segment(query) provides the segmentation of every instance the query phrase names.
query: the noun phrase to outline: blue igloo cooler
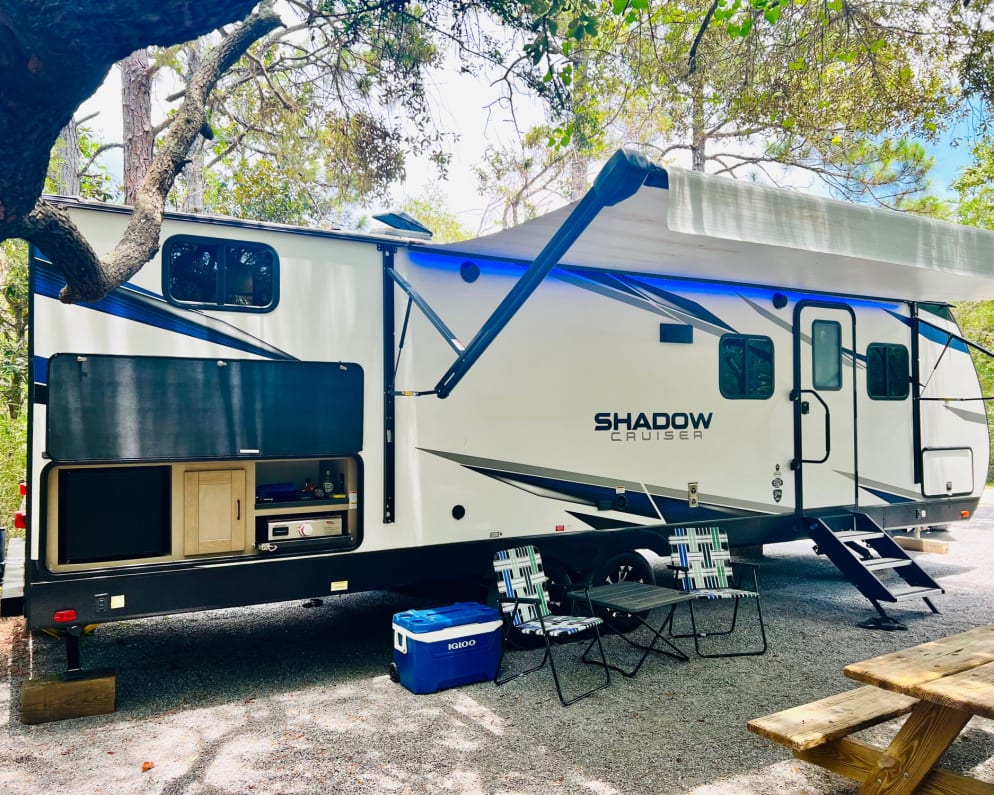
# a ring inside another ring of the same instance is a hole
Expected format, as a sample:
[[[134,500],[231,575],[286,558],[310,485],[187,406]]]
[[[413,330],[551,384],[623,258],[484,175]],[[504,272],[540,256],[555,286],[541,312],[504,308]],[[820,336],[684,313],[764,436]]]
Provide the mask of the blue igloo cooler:
[[[394,660],[401,683],[412,692],[419,694],[432,693],[446,688],[494,679],[500,656],[502,622],[498,610],[475,602],[463,602],[444,607],[405,611],[393,616]]]

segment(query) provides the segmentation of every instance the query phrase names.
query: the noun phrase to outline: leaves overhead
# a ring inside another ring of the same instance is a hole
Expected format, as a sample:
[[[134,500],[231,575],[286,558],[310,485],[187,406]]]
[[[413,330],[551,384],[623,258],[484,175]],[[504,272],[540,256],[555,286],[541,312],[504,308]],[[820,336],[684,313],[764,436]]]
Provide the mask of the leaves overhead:
[[[809,169],[848,197],[870,197],[885,203],[921,186],[924,160],[907,142],[907,138],[934,139],[959,99],[947,79],[954,26],[927,5],[914,0],[898,2],[781,3],[776,0],[716,0],[667,0],[636,11],[630,5],[611,33],[613,40],[592,62],[588,80],[601,85],[597,100],[608,106],[614,135],[620,140],[647,145],[661,158],[686,150],[698,169],[708,160],[712,172],[734,173],[747,167],[765,169],[775,180],[778,165]],[[909,154],[909,163],[896,168],[895,157]],[[693,48],[696,62],[687,62]]]

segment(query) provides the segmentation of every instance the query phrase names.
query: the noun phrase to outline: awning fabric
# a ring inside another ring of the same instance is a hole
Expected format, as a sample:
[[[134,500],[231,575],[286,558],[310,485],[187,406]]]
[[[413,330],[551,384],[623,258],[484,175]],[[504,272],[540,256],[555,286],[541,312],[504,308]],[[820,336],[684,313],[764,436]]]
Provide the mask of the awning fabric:
[[[649,180],[628,198],[602,209],[561,259],[562,265],[614,269],[857,296],[939,302],[994,298],[994,233],[880,208],[873,208],[742,181],[666,167],[664,179]],[[575,205],[569,205],[516,227],[472,240],[438,247],[464,256],[491,257],[530,262],[556,234]]]

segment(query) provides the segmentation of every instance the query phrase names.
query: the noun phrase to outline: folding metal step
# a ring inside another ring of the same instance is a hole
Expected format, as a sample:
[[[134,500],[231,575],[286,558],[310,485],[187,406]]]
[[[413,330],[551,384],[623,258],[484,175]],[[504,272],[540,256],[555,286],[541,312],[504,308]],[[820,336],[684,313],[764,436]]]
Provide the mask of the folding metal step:
[[[903,589],[892,589],[892,593],[896,600],[900,601],[913,598],[923,598],[944,593],[943,589],[938,587],[934,588],[930,588],[921,586],[916,586]]]
[[[847,530],[834,532],[835,537],[845,542],[852,541],[861,541],[874,539],[883,537],[886,534],[882,531],[876,531]]]
[[[914,562],[908,558],[881,557],[868,559],[863,561],[864,566],[868,571],[873,571],[891,568],[895,568],[910,565]]]
[[[855,513],[805,517],[810,537],[815,541],[817,553],[826,555],[858,590],[873,604],[883,621],[877,624],[883,628],[901,628],[900,624],[889,617],[881,606],[881,602],[892,603],[920,597],[933,612],[938,612],[929,597],[943,593],[943,589],[914,561],[900,545],[867,515]]]

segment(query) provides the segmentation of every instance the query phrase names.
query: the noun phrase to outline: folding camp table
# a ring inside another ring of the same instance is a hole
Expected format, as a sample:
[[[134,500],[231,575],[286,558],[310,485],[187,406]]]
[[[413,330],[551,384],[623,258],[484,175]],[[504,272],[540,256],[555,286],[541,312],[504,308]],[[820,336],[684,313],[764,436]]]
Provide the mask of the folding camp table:
[[[673,615],[678,604],[696,599],[694,594],[654,585],[627,581],[592,588],[588,591],[590,603],[596,608],[601,608],[601,613],[606,625],[613,628],[612,619],[615,614],[621,613],[633,616],[653,634],[653,640],[647,645],[639,643],[620,631],[615,631],[629,644],[644,652],[632,671],[626,671],[616,665],[608,664],[611,668],[628,677],[635,676],[651,652],[666,655],[687,662],[689,657],[662,634],[668,629],[672,629]],[[664,620],[657,630],[640,615],[664,607],[669,607]],[[656,647],[660,640],[669,649]]]

